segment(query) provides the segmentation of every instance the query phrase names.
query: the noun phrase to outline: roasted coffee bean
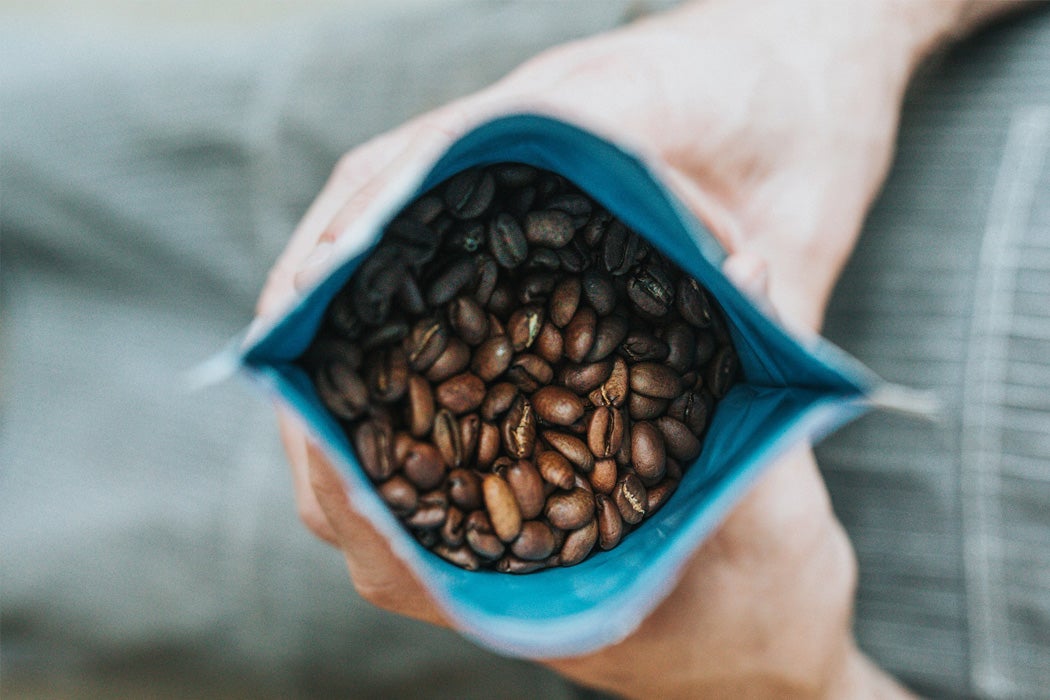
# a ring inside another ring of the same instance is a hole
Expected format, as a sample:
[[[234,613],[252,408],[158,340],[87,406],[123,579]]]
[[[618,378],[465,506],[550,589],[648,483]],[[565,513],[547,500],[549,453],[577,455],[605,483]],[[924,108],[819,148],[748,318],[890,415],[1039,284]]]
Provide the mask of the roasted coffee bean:
[[[521,532],[511,545],[511,550],[515,556],[528,561],[540,561],[546,559],[554,550],[556,542],[551,527],[542,521],[528,520],[522,524]]]
[[[571,425],[577,422],[584,414],[584,407],[580,397],[564,388],[553,386],[545,386],[537,391],[532,397],[532,402],[539,418],[551,424],[565,426]]]
[[[480,344],[488,337],[489,323],[488,316],[476,300],[470,297],[461,296],[453,300],[449,305],[447,311],[450,326],[459,338],[469,345],[476,346]]]
[[[695,360],[695,366],[700,367],[707,365],[715,353],[717,346],[713,333],[706,330],[701,330],[696,333]]]
[[[408,323],[401,319],[392,319],[381,325],[361,339],[361,346],[363,350],[368,351],[394,343],[399,342],[406,337],[409,331]]]
[[[469,547],[481,558],[487,560],[495,560],[502,556],[505,550],[505,546],[495,533],[491,520],[485,510],[474,510],[467,518],[464,526],[465,532],[465,538]]]
[[[689,325],[681,322],[675,322],[666,326],[663,332],[663,337],[669,348],[669,352],[665,361],[668,366],[680,374],[685,374],[692,368],[696,366],[696,359],[697,343],[695,334]]]
[[[377,420],[371,420],[360,424],[357,428],[354,437],[354,441],[360,465],[365,472],[373,481],[382,482],[389,478],[394,472],[396,466],[393,454],[393,436],[390,426],[385,421]]]
[[[564,328],[574,316],[579,305],[582,289],[579,277],[573,276],[562,277],[553,290],[550,301],[550,320],[559,328]]]
[[[625,275],[635,263],[638,250],[638,239],[636,235],[628,230],[625,225],[618,220],[613,220],[606,229],[602,246],[602,253],[605,270],[614,275]]]
[[[583,441],[571,435],[561,432],[548,430],[542,433],[542,437],[546,443],[563,455],[572,464],[583,473],[590,473],[594,466],[594,456]]]
[[[666,359],[669,353],[669,349],[666,343],[652,334],[644,331],[635,330],[630,332],[621,344],[620,348],[625,357],[633,362],[656,361],[662,361]]]
[[[520,308],[511,315],[507,323],[507,332],[515,352],[520,352],[531,347],[538,336],[545,320],[545,314],[542,305],[531,304]]]
[[[393,452],[395,464],[399,466],[404,463],[410,451],[418,443],[410,434],[403,431],[397,431],[393,436]]]
[[[557,250],[556,253],[562,270],[572,273],[580,273],[590,264],[590,260],[585,250],[581,248],[580,239],[573,239],[569,244]]]
[[[423,223],[427,224],[434,220],[444,209],[444,204],[441,198],[434,194],[428,194],[417,199],[406,208],[402,215]]]
[[[634,423],[628,411],[624,421],[624,436],[619,450],[614,457],[617,465],[623,468],[631,467],[632,461],[632,436]]]
[[[598,315],[605,316],[614,310],[617,298],[616,291],[611,279],[605,273],[595,270],[589,270],[584,273],[581,282],[583,299],[593,308]]]
[[[522,515],[517,501],[508,483],[501,477],[494,474],[489,474],[483,478],[482,489],[484,502],[493,530],[502,542],[507,543],[511,542],[520,534],[522,523]]]
[[[667,458],[666,478],[668,479],[681,480],[683,473],[681,465],[678,461],[672,458]]]
[[[543,561],[532,561],[521,558],[514,555],[505,555],[496,562],[494,569],[500,573],[517,574],[525,574],[540,570],[547,567]]]
[[[544,512],[545,517],[553,526],[566,530],[574,530],[585,525],[594,518],[595,505],[593,495],[583,488],[576,488],[567,492],[558,492],[550,496],[547,500]]]
[[[498,280],[499,268],[494,259],[487,254],[482,253],[473,256],[475,268],[475,286],[473,292],[475,300],[484,307],[488,305]]]
[[[398,400],[404,395],[407,389],[408,375],[408,367],[405,354],[401,347],[396,346],[372,355],[368,371],[368,387],[371,398],[383,403],[390,403]]]
[[[613,499],[603,493],[595,494],[599,540],[599,546],[604,550],[610,550],[619,544],[623,534],[624,524],[618,508]]]
[[[589,476],[589,482],[594,491],[606,494],[611,494],[615,486],[617,478],[617,467],[615,459],[604,459],[596,460],[594,469]]]
[[[633,420],[649,420],[664,414],[668,406],[668,400],[649,397],[636,392],[630,394],[628,400],[628,413]]]
[[[432,307],[444,305],[462,291],[473,284],[476,272],[476,265],[470,257],[463,256],[450,260],[432,280],[427,287],[425,297],[427,303]]]
[[[594,362],[607,358],[624,340],[628,332],[628,322],[626,318],[615,314],[599,318],[596,328],[594,343],[584,359],[585,362]]]
[[[326,312],[326,317],[330,325],[339,335],[352,341],[360,337],[365,324],[357,314],[352,299],[352,288],[346,287],[334,297]],[[358,344],[353,347],[360,347]],[[317,342],[321,342],[319,337]]]
[[[484,247],[486,240],[486,232],[484,224],[478,219],[461,222],[458,226],[452,227],[445,239],[445,247],[449,250],[461,253],[473,253]]]
[[[445,464],[451,468],[456,468],[461,466],[463,462],[463,451],[458,422],[452,413],[447,409],[443,408],[436,413],[432,434],[432,440],[440,453]]]
[[[405,521],[410,527],[422,530],[436,530],[442,526],[446,520],[449,506],[446,495],[441,491],[432,491],[420,495],[416,510]]]
[[[499,454],[501,443],[500,429],[491,423],[481,422],[477,444],[476,464],[479,468],[484,469],[489,467]]]
[[[564,355],[563,351],[564,345],[561,333],[550,320],[544,323],[536,340],[533,345],[533,349],[535,353],[551,364],[554,365],[560,363]]]
[[[623,416],[619,409],[607,406],[599,406],[591,413],[587,435],[587,443],[590,450],[597,459],[603,459],[611,457],[619,450],[623,437],[624,425]]]
[[[527,214],[524,221],[524,231],[526,239],[531,244],[555,249],[563,247],[570,241],[575,232],[571,216],[565,212],[557,209],[549,209],[540,211],[534,211]]]
[[[649,517],[666,503],[677,488],[679,484],[678,479],[672,478],[665,478],[662,482],[647,489],[646,516]]]
[[[441,545],[440,536],[436,530],[430,530],[410,528],[410,532],[414,535],[417,541],[425,548],[432,550],[436,547]],[[408,524],[406,519],[405,523]]]
[[[708,367],[706,378],[706,385],[711,393],[715,398],[720,399],[724,397],[735,378],[738,365],[737,355],[733,349],[727,345],[718,350]]]
[[[522,396],[518,396],[507,413],[502,425],[502,434],[504,449],[512,456],[516,458],[523,458],[531,456],[535,447],[536,437],[536,419],[533,407],[529,400]]]
[[[513,295],[509,285],[502,281],[498,281],[489,298],[486,309],[497,316],[500,319],[506,319],[510,314],[514,308],[515,304]]]
[[[418,500],[418,491],[407,478],[399,475],[395,475],[377,487],[379,495],[395,514],[402,517],[411,514],[416,508]]]
[[[596,519],[592,519],[588,524],[567,534],[563,543],[559,557],[559,565],[564,566],[571,566],[579,563],[585,559],[594,548],[598,538],[598,527]]]
[[[492,167],[491,171],[497,182],[501,185],[512,188],[518,188],[523,187],[535,181],[538,175],[538,171],[534,167],[525,164],[508,162],[499,164]]]
[[[631,428],[631,437],[632,443],[631,450],[634,469],[640,479],[645,483],[654,484],[664,477],[666,466],[666,454],[664,438],[660,430],[649,421],[636,421]]]
[[[481,568],[481,562],[478,556],[470,547],[465,545],[455,546],[451,546],[443,542],[435,544],[432,548],[433,552],[447,561],[463,569],[470,571],[475,571]]]
[[[345,420],[356,420],[364,415],[368,406],[368,391],[364,382],[358,374],[345,363],[336,361],[329,363],[327,367],[321,367],[314,375],[319,398],[332,413]]]
[[[476,410],[484,399],[486,393],[484,384],[478,376],[468,372],[463,372],[439,384],[435,391],[435,398],[439,404],[457,415]]]
[[[581,232],[583,241],[589,248],[596,248],[603,238],[607,227],[612,220],[612,216],[606,210],[597,210],[591,217]]]
[[[699,456],[702,446],[699,440],[683,422],[666,415],[658,418],[654,421],[656,426],[662,434],[665,442],[668,454],[678,460],[688,462]]]
[[[526,260],[528,249],[528,245],[523,230],[514,217],[506,213],[501,213],[493,220],[489,227],[488,236],[489,250],[496,261],[500,266],[510,269],[516,268]]]
[[[539,472],[545,481],[559,488],[566,490],[573,488],[575,473],[569,461],[559,451],[549,450],[539,454],[536,460],[536,464]]]
[[[701,395],[694,391],[687,391],[673,401],[668,407],[667,414],[685,424],[695,436],[700,437],[707,425],[707,406]]]
[[[679,278],[677,286],[676,305],[679,313],[685,321],[699,328],[708,328],[712,322],[712,310],[705,292],[699,283],[694,278],[684,275]]]
[[[561,267],[561,262],[557,251],[550,248],[544,248],[533,248],[530,252],[524,264],[525,268],[531,270],[540,270],[550,272],[557,272]]]
[[[470,219],[482,215],[492,202],[495,194],[495,181],[493,175],[486,170],[470,169],[460,173],[450,179],[444,189],[444,202],[450,214],[460,219]]]
[[[448,333],[443,323],[437,318],[425,318],[418,321],[412,328],[402,344],[409,366],[414,370],[421,373],[430,367],[444,350],[448,342]]]
[[[591,403],[595,406],[611,406],[619,408],[623,405],[628,395],[629,383],[629,371],[626,363],[620,356],[613,359],[613,366],[609,376],[598,388],[591,392],[590,397]]]
[[[471,466],[475,461],[481,430],[481,422],[479,416],[475,413],[470,413],[460,418],[458,422],[462,449],[462,459],[464,466]]]
[[[514,461],[503,470],[503,476],[511,488],[517,501],[523,518],[528,519],[536,518],[543,512],[545,497],[542,477],[531,461],[522,459]]]
[[[441,383],[466,369],[471,358],[470,348],[463,341],[453,336],[448,342],[445,349],[433,364],[426,370],[425,375],[428,380],[433,383]]]
[[[663,265],[648,263],[639,267],[629,278],[627,282],[627,295],[633,305],[643,313],[656,318],[663,318],[671,310],[674,299],[674,291],[672,279],[669,273]]]
[[[632,391],[654,398],[671,399],[676,398],[682,389],[680,376],[666,365],[654,362],[641,362],[630,367],[629,384]]]
[[[510,339],[504,334],[486,339],[476,350],[470,365],[472,371],[484,381],[489,382],[495,379],[505,372],[512,360],[514,351]]]
[[[506,378],[524,392],[530,394],[540,388],[549,384],[553,379],[554,373],[549,364],[537,355],[526,353],[517,356],[512,362],[506,373]]]
[[[384,238],[384,242],[389,242],[396,251],[401,260],[407,265],[419,269],[434,259],[440,244],[440,237],[432,227],[427,224],[437,220],[437,215],[429,223],[403,216],[397,218],[387,227]]]
[[[554,273],[549,271],[534,271],[520,278],[518,289],[518,299],[522,304],[545,303],[550,296],[559,277]]]
[[[647,512],[647,492],[641,481],[633,474],[628,473],[621,477],[614,491],[613,498],[623,520],[629,524],[636,524],[642,520]]]
[[[481,478],[477,473],[467,469],[457,468],[448,473],[448,493],[453,504],[467,512],[477,510],[483,506],[481,491]]]
[[[487,421],[494,421],[510,409],[519,392],[516,386],[508,382],[502,382],[491,387],[481,405],[480,412],[483,419]]]
[[[425,314],[428,309],[423,293],[416,278],[410,273],[406,273],[397,292],[396,298],[403,311],[409,314],[417,316]]]
[[[398,252],[392,248],[380,246],[373,251],[372,255],[361,264],[353,276],[351,284],[351,298],[356,315],[364,322],[371,325],[378,325],[385,321],[390,310],[392,300],[402,282],[404,274],[404,265]]]
[[[435,409],[433,394],[430,383],[418,375],[411,375],[408,381],[408,395],[407,420],[411,434],[416,438],[422,438],[429,434],[434,421]]]
[[[458,547],[463,544],[465,533],[465,517],[462,511],[454,506],[449,506],[445,521],[441,527],[440,534],[442,541],[447,545],[451,547]]]
[[[613,360],[605,360],[585,365],[565,365],[557,374],[557,382],[577,394],[584,395],[599,387],[609,378],[614,366]]]
[[[597,319],[595,312],[592,308],[584,306],[578,309],[576,313],[565,327],[563,335],[565,356],[573,363],[582,363],[593,346],[595,338]]]

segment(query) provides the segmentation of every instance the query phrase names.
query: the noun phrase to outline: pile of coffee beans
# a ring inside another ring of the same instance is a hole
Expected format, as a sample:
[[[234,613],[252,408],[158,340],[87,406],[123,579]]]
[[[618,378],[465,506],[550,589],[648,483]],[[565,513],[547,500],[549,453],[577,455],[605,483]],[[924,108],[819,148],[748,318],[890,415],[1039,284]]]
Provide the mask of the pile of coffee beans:
[[[467,569],[489,568],[514,574],[579,563],[598,548],[608,550],[666,502],[680,481],[683,468],[698,456],[709,416],[736,378],[738,363],[723,318],[700,284],[563,177],[524,164],[504,163],[460,172],[407,206],[388,226],[380,242],[330,304],[320,332],[300,360],[324,404],[345,428],[362,466],[383,499],[419,542],[442,558]]]

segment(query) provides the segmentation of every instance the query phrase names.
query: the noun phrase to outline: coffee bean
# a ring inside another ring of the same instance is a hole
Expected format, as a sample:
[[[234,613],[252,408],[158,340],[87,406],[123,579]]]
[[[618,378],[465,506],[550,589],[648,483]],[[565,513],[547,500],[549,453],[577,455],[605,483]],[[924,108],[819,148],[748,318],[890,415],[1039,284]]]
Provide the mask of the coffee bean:
[[[473,411],[479,407],[486,394],[484,383],[478,376],[468,372],[464,372],[442,382],[435,390],[435,398],[439,404],[457,415]]]
[[[599,319],[596,327],[594,343],[584,359],[585,362],[595,362],[606,358],[622,343],[628,332],[628,320],[620,315],[609,315]]]
[[[545,320],[545,314],[542,305],[530,304],[519,309],[512,314],[507,323],[507,332],[515,352],[520,352],[531,347],[538,336]]]
[[[451,259],[433,279],[426,289],[425,300],[431,307],[444,305],[462,291],[473,284],[476,272],[475,262],[469,257],[464,256]]]
[[[685,321],[699,328],[708,328],[712,322],[712,310],[706,294],[698,282],[693,278],[684,275],[679,278],[677,286],[676,305],[679,313]]]
[[[551,527],[541,521],[529,520],[522,524],[521,532],[511,545],[511,550],[515,556],[528,561],[540,561],[545,559],[554,551],[555,540]]]
[[[666,478],[657,485],[647,489],[647,517],[651,516],[668,501],[679,485],[678,479],[672,478]]]
[[[624,524],[618,508],[615,504],[613,499],[604,494],[595,494],[599,540],[599,546],[604,550],[610,550],[619,544],[623,534]]]
[[[576,276],[566,276],[561,279],[554,289],[550,301],[550,320],[559,328],[564,328],[575,314],[579,305],[582,290],[580,278]]]
[[[442,455],[437,448],[428,443],[419,442],[415,444],[409,452],[402,465],[403,473],[416,487],[423,491],[428,491],[434,489],[445,479],[445,467]]]
[[[605,269],[613,275],[625,275],[635,263],[638,246],[637,236],[629,231],[624,224],[617,220],[613,220],[606,229],[603,242],[602,253]]]
[[[482,507],[481,480],[477,473],[467,469],[457,468],[448,473],[448,490],[451,501],[458,507],[467,512],[474,511]]]
[[[616,291],[611,279],[604,273],[594,270],[589,270],[584,273],[581,283],[583,297],[599,316],[605,316],[614,310],[616,303]]]
[[[551,424],[566,426],[574,424],[583,416],[584,410],[583,403],[577,395],[563,388],[555,386],[545,386],[537,391],[531,398],[538,417]]]
[[[664,361],[670,352],[666,343],[652,334],[644,331],[635,330],[630,331],[622,343],[620,348],[626,358],[633,362],[656,361]]]
[[[501,319],[506,319],[514,308],[514,298],[509,285],[502,281],[498,281],[489,298],[486,309]]]
[[[630,393],[628,400],[628,413],[633,420],[649,420],[664,414],[668,406],[668,400],[649,397],[639,393]]]
[[[647,421],[638,421],[632,424],[631,431],[633,466],[639,478],[645,483],[656,483],[664,476],[666,465],[666,455],[664,437],[657,427]]]
[[[599,406],[591,413],[587,436],[587,443],[590,450],[596,458],[601,459],[612,457],[619,450],[623,435],[623,415],[618,409],[607,406]]]
[[[596,460],[593,472],[589,476],[589,481],[593,490],[600,493],[611,494],[616,483],[617,477],[617,467],[615,459],[607,459]]]
[[[513,357],[513,346],[506,334],[487,338],[476,350],[470,365],[472,371],[485,382],[490,382],[500,376],[509,367]]]
[[[485,469],[491,465],[498,455],[501,444],[500,430],[494,424],[486,422],[481,422],[477,445],[476,461],[478,468]]]
[[[445,520],[440,530],[440,535],[443,542],[450,547],[458,547],[463,544],[465,536],[465,517],[462,511],[454,506],[449,506]]]
[[[712,332],[704,330],[696,332],[695,361],[696,367],[703,367],[709,362],[714,355],[717,349],[717,344]]]
[[[598,539],[598,527],[596,519],[592,519],[589,523],[578,529],[568,533],[562,546],[558,561],[561,566],[571,566],[579,563],[585,559],[593,549]]]
[[[436,413],[432,434],[432,440],[440,453],[445,464],[451,468],[456,468],[461,466],[463,462],[463,451],[458,422],[452,413],[447,409],[443,408]]]
[[[524,223],[524,232],[527,241],[532,244],[556,249],[564,246],[570,241],[575,232],[571,217],[565,212],[554,208],[540,211],[534,211],[527,214]]]
[[[556,254],[562,270],[573,273],[580,273],[591,263],[586,250],[582,249],[579,239],[573,239],[569,244],[557,250]]]
[[[526,259],[524,265],[526,269],[535,270],[541,270],[551,272],[556,272],[562,267],[560,257],[557,251],[550,248],[545,248],[541,247],[532,249]]]
[[[607,227],[612,220],[612,216],[606,211],[600,209],[593,214],[581,232],[583,241],[589,248],[596,248],[603,238]]]
[[[456,253],[473,253],[484,247],[486,240],[486,232],[484,224],[475,218],[471,220],[462,222],[452,227],[445,239],[445,248]]]
[[[682,389],[680,376],[667,366],[656,362],[641,362],[630,367],[629,384],[632,391],[654,398],[671,399],[676,398]]]
[[[577,394],[584,395],[599,387],[609,378],[614,366],[613,360],[605,360],[585,365],[566,365],[557,373],[557,382]]]
[[[613,498],[623,520],[629,524],[636,524],[642,520],[647,512],[647,493],[643,483],[633,474],[625,474],[618,482],[613,494]]]
[[[685,424],[672,417],[664,415],[656,419],[655,424],[663,436],[669,454],[676,459],[688,462],[699,456],[702,446],[698,439]]]
[[[392,475],[396,466],[393,454],[393,436],[390,426],[385,421],[371,420],[360,424],[355,432],[354,441],[360,466],[373,481],[380,482],[384,481]]]
[[[502,434],[504,449],[512,456],[516,458],[523,458],[531,456],[535,447],[536,435],[535,413],[532,404],[524,396],[518,396],[507,413],[502,425]]]
[[[414,370],[421,373],[430,367],[444,350],[448,342],[448,333],[442,322],[436,318],[424,318],[417,322],[411,329],[409,334],[403,342],[403,347],[409,366]]]
[[[448,509],[447,497],[440,491],[432,491],[420,495],[416,510],[405,521],[410,527],[422,530],[436,530],[442,526],[446,520]]]
[[[401,284],[404,274],[404,265],[398,252],[392,248],[380,246],[373,251],[372,255],[361,264],[353,276],[351,284],[351,298],[356,315],[364,322],[371,325],[378,325],[384,322],[390,310],[391,302]]]
[[[468,545],[480,558],[487,560],[495,560],[502,556],[506,547],[496,535],[491,520],[485,510],[474,510],[467,518],[464,526],[465,532],[465,538]]]
[[[368,391],[364,382],[356,372],[343,362],[334,361],[319,369],[314,375],[318,396],[329,410],[342,419],[352,421],[363,416],[368,406]]]
[[[494,421],[510,409],[518,395],[518,390],[516,386],[508,382],[502,382],[491,387],[481,405],[480,412],[483,419],[487,421]]]
[[[481,566],[481,562],[477,554],[468,546],[453,546],[443,543],[438,543],[433,546],[432,551],[439,556],[451,563],[463,569],[470,571],[477,571]]]
[[[444,204],[441,198],[434,194],[428,194],[417,199],[408,206],[403,212],[403,216],[413,219],[421,223],[428,224],[434,220],[444,209]]]
[[[449,212],[458,219],[469,219],[482,215],[492,202],[495,194],[495,181],[493,175],[487,171],[476,169],[470,169],[460,173],[449,180],[444,190],[444,201]]]
[[[737,355],[733,349],[727,345],[718,350],[708,367],[706,378],[706,385],[714,397],[719,399],[723,398],[734,381],[738,365]]]
[[[406,273],[398,290],[396,296],[397,301],[406,313],[417,316],[425,314],[428,309],[423,293],[416,278],[410,273]]]
[[[418,503],[418,492],[409,480],[399,475],[395,475],[378,486],[377,489],[380,496],[396,515],[403,517],[413,513]]]
[[[609,376],[598,388],[591,392],[590,399],[594,406],[612,406],[620,409],[628,395],[629,379],[629,371],[626,363],[620,356],[613,359],[612,369]]]
[[[525,261],[528,251],[528,245],[523,230],[514,217],[506,213],[502,213],[495,218],[490,225],[488,233],[490,252],[498,264],[505,268],[512,269],[517,267]]]
[[[381,325],[361,340],[361,347],[366,351],[401,341],[408,334],[409,328],[408,324],[402,319],[392,319]]]
[[[497,182],[501,185],[512,188],[518,188],[523,187],[535,181],[538,175],[538,171],[533,167],[529,165],[518,163],[502,163],[492,167],[491,171]]]
[[[426,370],[425,375],[428,380],[433,383],[441,383],[466,369],[471,358],[470,349],[463,341],[453,336],[448,342],[444,350],[430,367]]]
[[[550,384],[554,376],[553,370],[548,363],[537,355],[525,353],[517,356],[512,362],[506,373],[506,378],[525,393],[531,393],[544,386]]]
[[[540,515],[543,511],[545,499],[542,476],[530,460],[515,460],[503,470],[503,476],[511,488],[517,501],[523,518],[532,519]]]
[[[594,344],[597,320],[594,310],[589,307],[580,307],[564,329],[564,351],[567,358],[574,363],[582,363]]]
[[[537,338],[533,345],[534,352],[552,365],[560,363],[563,358],[563,349],[564,347],[563,338],[560,331],[548,319],[543,325]]]
[[[401,347],[396,346],[372,355],[368,371],[368,387],[371,398],[383,403],[389,403],[399,400],[407,391],[408,367],[405,354]]]
[[[673,401],[668,407],[667,414],[685,424],[694,435],[699,438],[706,427],[707,421],[707,405],[699,393],[694,391],[687,391]]]
[[[468,345],[476,346],[483,342],[488,336],[488,315],[473,297],[462,296],[453,300],[449,305],[447,310],[449,323],[455,333]]]
[[[652,264],[640,266],[629,278],[627,284],[627,295],[634,306],[643,313],[653,317],[660,318],[664,317],[672,307],[674,299],[674,291],[671,276],[662,265]]]
[[[547,567],[543,561],[531,561],[512,555],[504,555],[495,565],[495,570],[501,573],[516,574],[525,574],[540,570]]]
[[[544,515],[553,526],[566,530],[574,530],[585,525],[594,518],[594,510],[595,506],[592,494],[581,488],[576,488],[567,492],[557,492],[548,498],[544,511]]]
[[[480,419],[476,413],[471,413],[461,417],[458,421],[462,451],[462,462],[464,466],[471,466],[475,460],[481,431],[481,423]]]
[[[473,292],[475,300],[483,307],[488,305],[497,283],[499,272],[498,265],[492,257],[484,253],[473,256],[475,271],[475,286]]]
[[[545,481],[559,488],[566,490],[573,488],[575,473],[570,463],[559,451],[549,450],[541,453],[537,456],[536,464],[539,472]]]
[[[569,434],[550,430],[541,433],[544,441],[560,453],[579,470],[585,473],[590,473],[594,466],[594,456],[583,441]]]
[[[512,542],[520,532],[522,524],[522,516],[519,506],[509,485],[502,477],[491,474],[484,477],[482,484],[483,497],[485,505],[493,530],[502,542],[507,543]]]

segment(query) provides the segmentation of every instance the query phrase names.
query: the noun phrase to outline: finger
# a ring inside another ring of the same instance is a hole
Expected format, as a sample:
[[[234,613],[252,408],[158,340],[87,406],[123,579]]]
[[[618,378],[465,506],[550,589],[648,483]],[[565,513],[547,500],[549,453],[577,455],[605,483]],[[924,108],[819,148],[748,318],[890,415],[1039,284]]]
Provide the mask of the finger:
[[[335,546],[339,544],[334,531],[320,506],[310,485],[307,460],[307,439],[299,421],[293,414],[281,405],[277,405],[276,410],[280,437],[288,459],[292,475],[294,494],[299,518],[312,533],[322,540]]]
[[[402,560],[395,555],[389,543],[368,520],[359,514],[352,506],[347,485],[313,441],[307,441],[306,448],[309,482],[319,505],[326,516],[344,553],[353,584],[362,597],[379,607],[435,624],[448,625],[420,583]]]

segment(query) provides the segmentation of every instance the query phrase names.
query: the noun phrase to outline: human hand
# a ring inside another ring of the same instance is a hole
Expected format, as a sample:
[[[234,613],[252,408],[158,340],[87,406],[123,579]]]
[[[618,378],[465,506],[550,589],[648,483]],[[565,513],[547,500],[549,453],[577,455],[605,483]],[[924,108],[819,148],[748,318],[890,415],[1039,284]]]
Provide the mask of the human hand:
[[[312,280],[326,246],[354,219],[402,162],[423,150],[441,148],[478,120],[518,108],[545,111],[581,124],[645,154],[659,165],[682,200],[708,225],[730,253],[726,274],[752,294],[765,294],[787,324],[800,329],[818,330],[829,293],[883,178],[891,156],[900,102],[910,71],[943,30],[944,15],[932,12],[900,31],[889,11],[894,3],[837,4],[732,3],[713,1],[682,9],[603,36],[563,46],[538,57],[492,87],[420,118],[346,155],[307,214],[271,275],[258,307],[261,315],[271,314]],[[849,629],[855,573],[851,549],[832,513],[811,453],[802,449],[775,464],[692,559],[675,590],[628,640],[584,657],[548,661],[552,667],[581,682],[628,695],[694,696],[705,691],[740,694],[830,693],[850,683],[872,686],[884,682],[854,649]],[[282,435],[292,463],[301,517],[316,533],[344,550],[353,582],[365,598],[382,607],[440,624],[446,622],[420,585],[368,522],[354,511],[344,482],[288,415],[282,415]]]

